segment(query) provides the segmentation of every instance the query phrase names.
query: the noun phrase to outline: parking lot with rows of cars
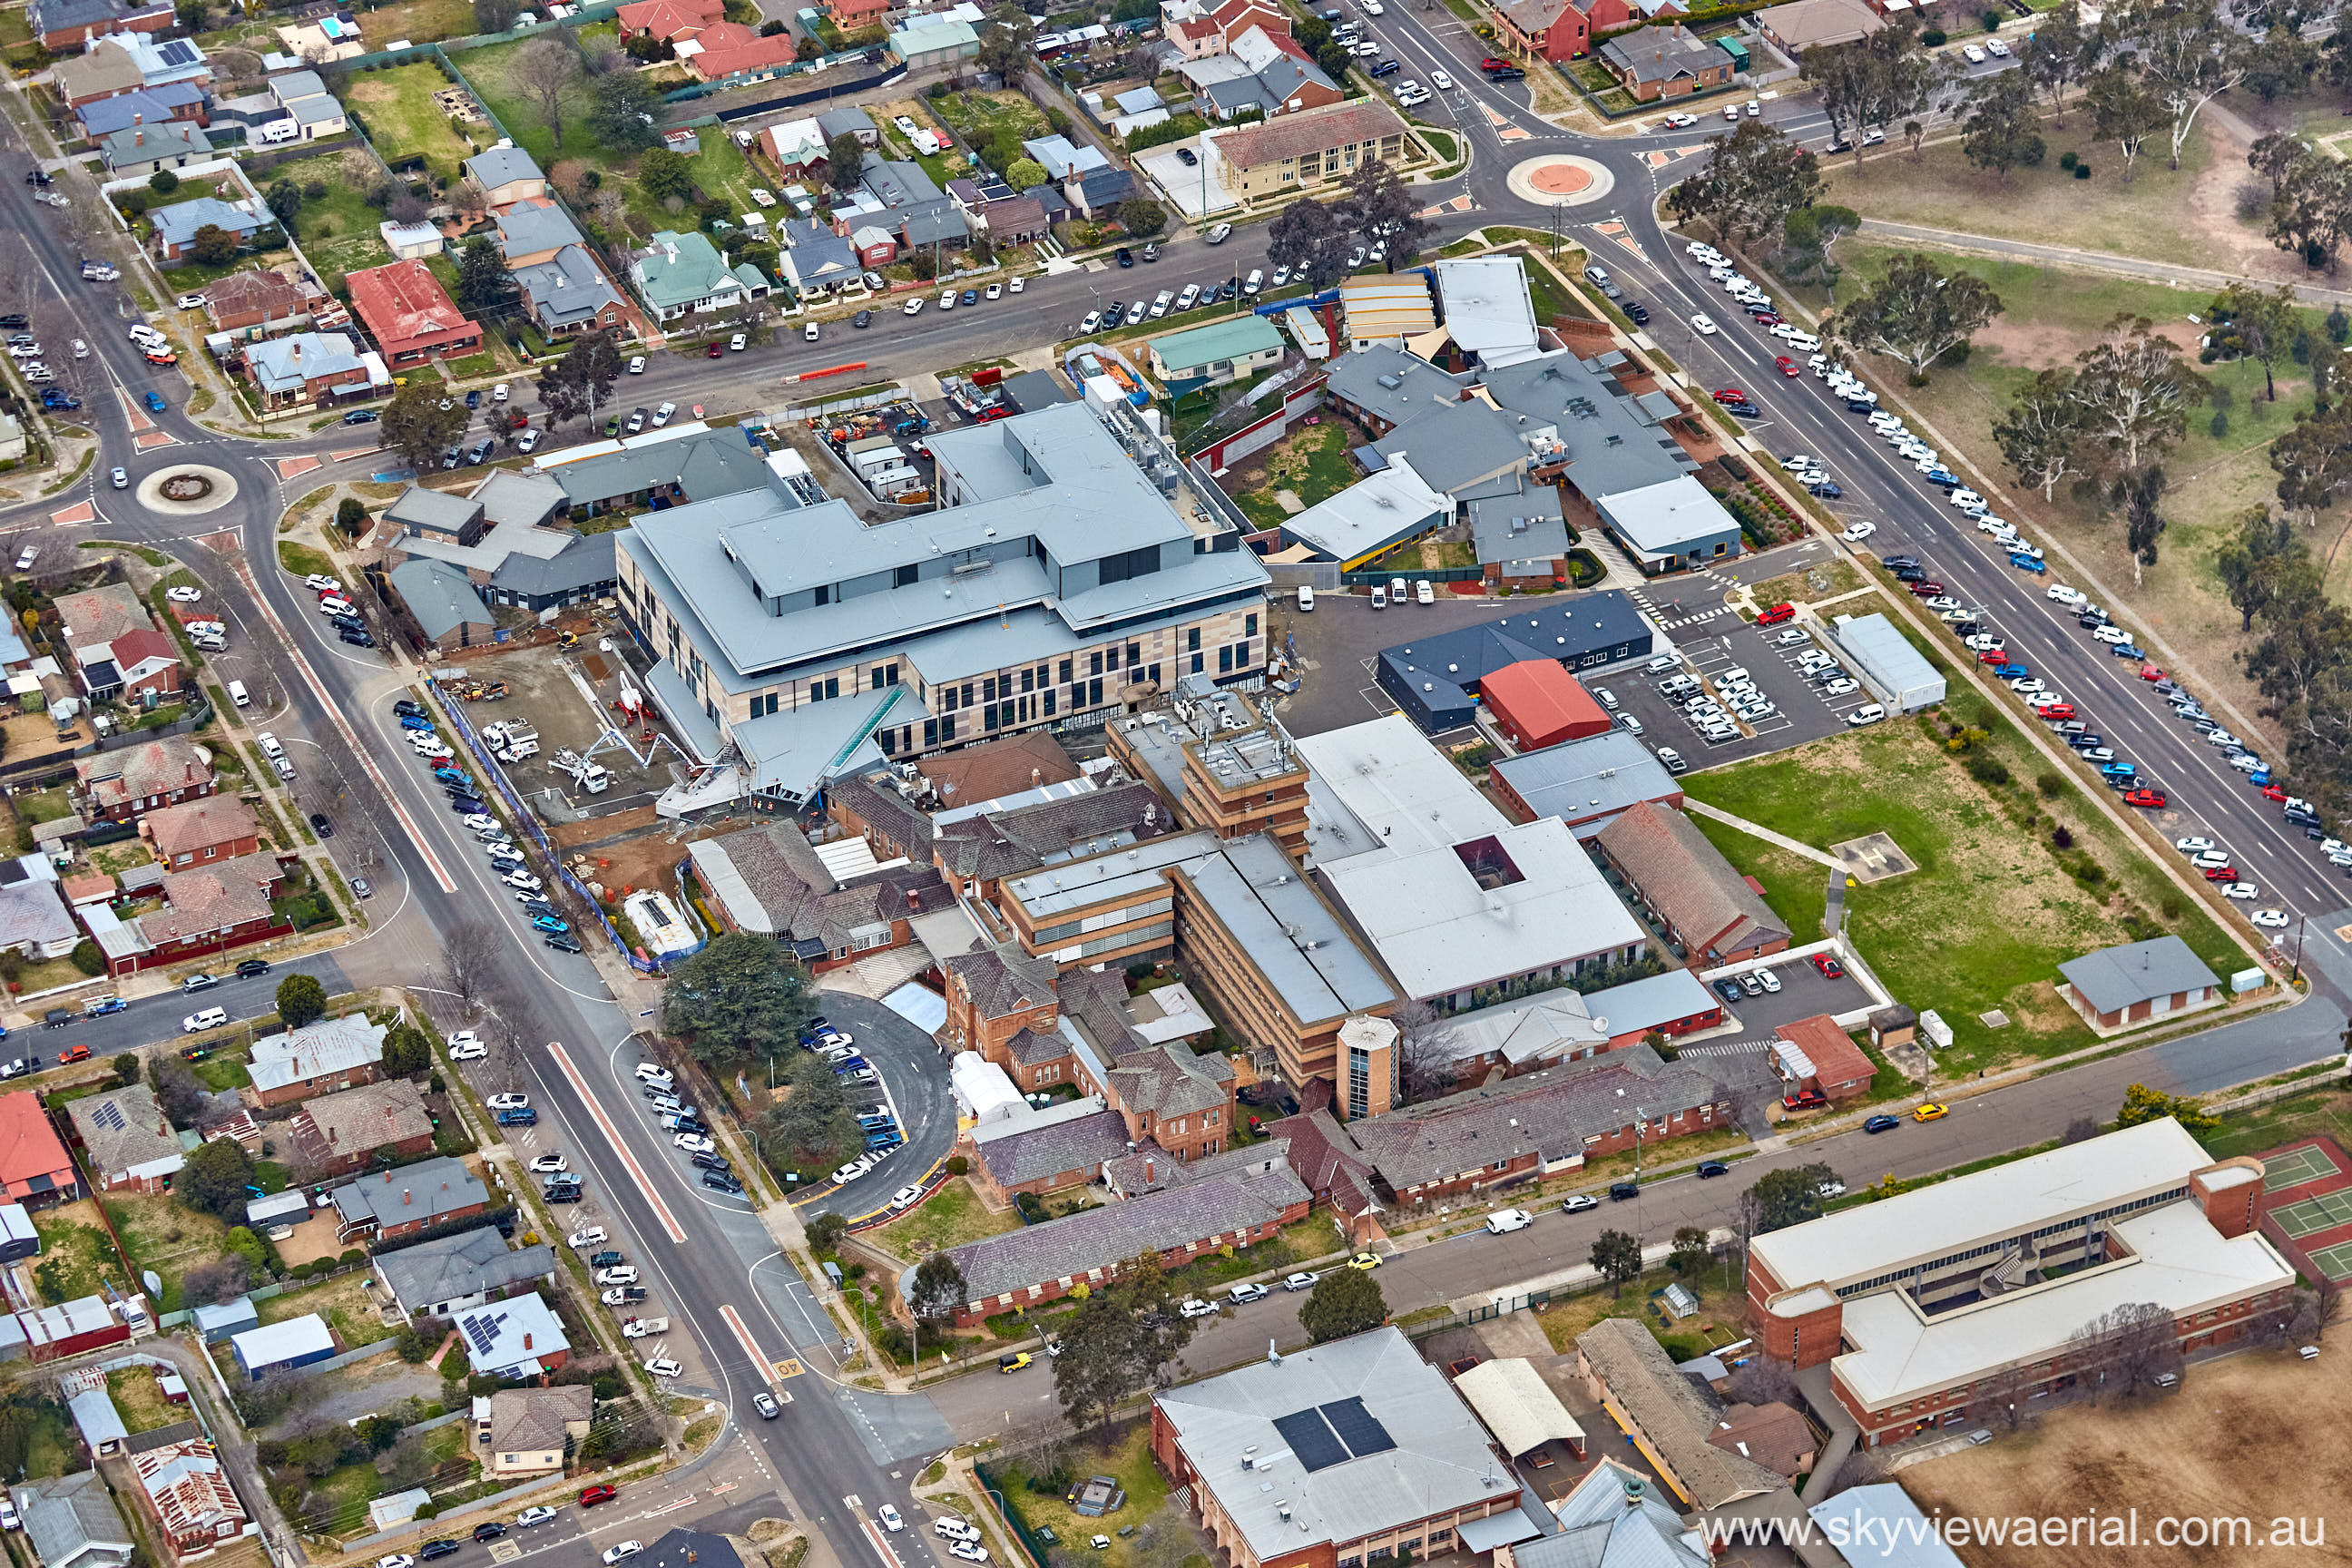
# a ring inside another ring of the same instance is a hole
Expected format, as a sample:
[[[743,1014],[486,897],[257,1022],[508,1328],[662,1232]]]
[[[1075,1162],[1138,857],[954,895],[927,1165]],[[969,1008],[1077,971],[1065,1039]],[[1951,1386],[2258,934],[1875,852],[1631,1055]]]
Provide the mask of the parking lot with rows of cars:
[[[1839,703],[1824,701],[1820,688],[1800,668],[1795,657],[1805,647],[1820,647],[1806,633],[1801,645],[1778,641],[1792,628],[1786,624],[1768,628],[1743,623],[1681,643],[1675,653],[1610,672],[1591,682],[1596,689],[1606,689],[1633,724],[1620,724],[1636,732],[1654,750],[1665,748],[1687,765],[1710,765],[1782,750],[1826,736],[1845,727]]]

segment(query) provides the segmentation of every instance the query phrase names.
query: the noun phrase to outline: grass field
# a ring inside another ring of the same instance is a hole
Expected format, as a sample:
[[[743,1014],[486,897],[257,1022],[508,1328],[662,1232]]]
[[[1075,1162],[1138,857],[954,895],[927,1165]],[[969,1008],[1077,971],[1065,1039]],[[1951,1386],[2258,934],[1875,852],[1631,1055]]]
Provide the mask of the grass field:
[[[1022,1223],[1016,1211],[1009,1209],[1000,1215],[990,1211],[974,1194],[967,1178],[949,1179],[922,1206],[875,1232],[875,1239],[896,1257],[910,1258],[1019,1228]]]
[[[1686,777],[1688,795],[1818,847],[1885,830],[1920,868],[1911,874],[1847,890],[1848,937],[1893,993],[1914,1008],[1935,1008],[1955,1030],[1955,1047],[1938,1055],[1939,1070],[1967,1073],[2017,1059],[2051,1057],[2094,1043],[2094,1036],[2054,991],[2058,963],[2131,938],[2125,922],[2135,914],[2180,936],[2220,973],[2242,966],[2241,952],[2199,903],[2181,896],[2071,787],[2042,803],[2031,834],[2013,815],[2046,765],[2027,750],[2021,735],[1971,695],[1958,700],[1973,719],[1990,718],[1996,731],[1988,747],[2013,773],[2009,801],[1997,801],[1914,722],[1899,721],[1831,738],[1788,752]],[[1780,909],[1796,931],[1818,930],[1818,914],[1826,881],[1759,863],[1768,846],[1703,825],[1733,862],[1786,898],[1806,897],[1802,909]],[[2083,886],[2040,841],[2053,817],[2105,875],[2096,889]],[[2007,1028],[1988,1028],[1979,1016],[1997,1008],[2010,1016]]]
[[[102,1228],[94,1205],[87,1199],[36,1213],[34,1223],[42,1243],[42,1258],[32,1267],[35,1282],[50,1305],[98,1292],[102,1277],[122,1284],[121,1265]]]
[[[1738,1337],[1744,1301],[1737,1274],[1727,1286],[1721,1264],[1689,1276],[1680,1276],[1663,1267],[1649,1270],[1616,1296],[1605,1288],[1559,1299],[1538,1310],[1538,1316],[1549,1341],[1562,1353],[1573,1353],[1575,1338],[1606,1318],[1638,1318],[1657,1335],[1660,1321],[1647,1306],[1649,1295],[1677,1280],[1700,1297],[1701,1310],[1696,1316],[1679,1322],[1672,1333],[1658,1336],[1677,1362],[1706,1353],[1711,1344]]]
[[[1329,420],[1320,425],[1302,427],[1264,453],[1250,459],[1250,472],[1255,478],[1234,492],[1234,499],[1243,510],[1262,527],[1276,527],[1289,514],[1275,498],[1276,489],[1292,490],[1305,507],[1311,507],[1350,486],[1357,478],[1347,457],[1348,435],[1344,426]]]
[[[341,1349],[346,1351],[391,1337],[395,1331],[386,1326],[364,1295],[370,1273],[355,1269],[318,1285],[288,1292],[259,1303],[257,1312],[262,1324],[284,1321],[315,1312],[322,1316],[335,1332]]]
[[[1097,1473],[1115,1476],[1128,1496],[1118,1511],[1097,1518],[1078,1516],[1059,1491],[1041,1492],[1028,1489],[1025,1475],[1015,1466],[994,1472],[1007,1503],[1031,1530],[1051,1528],[1069,1552],[1083,1552],[1089,1537],[1098,1532],[1112,1536],[1108,1551],[1087,1552],[1087,1560],[1111,1568],[1129,1568],[1135,1538],[1117,1535],[1119,1527],[1139,1525],[1160,1512],[1169,1491],[1167,1479],[1150,1457],[1149,1423],[1138,1421],[1115,1428],[1107,1443],[1099,1439],[1072,1447],[1066,1461],[1067,1473],[1078,1481]]]
[[[199,1213],[173,1198],[107,1198],[105,1210],[138,1268],[155,1271],[164,1283],[160,1310],[180,1310],[182,1280],[188,1269],[220,1255],[220,1239],[228,1228],[218,1219]],[[196,1066],[199,1078],[211,1061]]]
[[[985,143],[1008,128],[1024,141],[1044,137],[1049,131],[1043,111],[1019,92],[973,90],[950,93],[929,102],[934,112],[967,140]]]
[[[462,162],[473,153],[473,145],[452,130],[449,121],[436,105],[433,95],[449,84],[435,64],[413,64],[361,73],[352,77],[344,100],[362,114],[371,141],[386,162],[395,165],[409,158],[422,156],[435,172],[454,180],[461,174]],[[497,138],[487,125],[478,129],[485,143]],[[492,104],[493,110],[504,115],[499,106]],[[478,53],[463,57],[471,61]]]
[[[341,274],[389,263],[393,258],[377,230],[383,215],[367,205],[364,194],[383,176],[363,151],[351,151],[279,166],[264,176],[265,186],[288,179],[299,187],[317,181],[327,187],[321,197],[306,197],[298,218],[298,242],[322,275]]]
[[[127,1429],[134,1435],[165,1426],[185,1418],[185,1413],[164,1397],[154,1371],[142,1365],[119,1369],[107,1374],[108,1392]]]

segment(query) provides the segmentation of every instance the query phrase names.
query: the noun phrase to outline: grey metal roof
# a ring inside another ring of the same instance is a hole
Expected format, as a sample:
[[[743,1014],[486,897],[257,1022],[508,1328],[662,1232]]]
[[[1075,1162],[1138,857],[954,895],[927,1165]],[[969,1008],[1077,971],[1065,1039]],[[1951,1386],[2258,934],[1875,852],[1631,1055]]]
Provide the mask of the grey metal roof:
[[[557,1264],[553,1248],[545,1243],[512,1250],[494,1227],[487,1226],[378,1255],[373,1263],[404,1310],[414,1312],[441,1303],[494,1291],[522,1281],[552,1276]]]
[[[1681,786],[1644,743],[1626,731],[1612,731],[1496,762],[1496,775],[1537,816],[1558,816],[1590,833],[1592,824],[1641,801],[1671,801],[1682,794]]]
[[[1528,484],[1509,495],[1483,497],[1470,501],[1469,509],[1477,559],[1482,565],[1549,562],[1565,557],[1571,544],[1558,489],[1548,485]],[[1506,572],[1505,575],[1529,575],[1534,574]]]
[[[406,561],[391,571],[389,580],[427,637],[436,640],[462,625],[491,626],[494,619],[464,571],[445,562],[425,558]]]
[[[2168,934],[2155,939],[2098,950],[2059,965],[2062,973],[2095,1012],[2116,1012],[2135,1003],[2218,985],[2221,982],[2179,936]]]
[[[852,104],[821,112],[816,117],[820,131],[829,139],[844,133],[872,132],[877,129],[864,110]]]
[[[393,502],[384,514],[389,521],[404,527],[417,527],[455,533],[462,531],[481,510],[478,503],[464,497],[419,486],[413,486]]]
[[[1374,442],[1374,448],[1390,460],[1406,455],[1432,488],[1449,495],[1526,466],[1529,452],[1501,415],[1475,402],[1430,408],[1410,424]]]
[[[748,444],[738,430],[717,429],[557,465],[545,470],[545,476],[560,485],[572,507],[585,507],[676,483],[689,502],[753,491],[766,492],[767,476],[761,453]]]
[[[519,180],[541,180],[545,176],[530,153],[519,147],[494,147],[465,161],[465,168],[488,191]]]
[[[1310,1025],[1379,1007],[1396,1000],[1398,994],[1375,960],[1359,945],[1346,922],[1323,901],[1274,838],[1262,833],[1223,842],[1217,853],[1185,863],[1181,868],[1202,903],[1227,929],[1292,1016]]]
[[[209,154],[212,146],[202,129],[188,121],[168,121],[122,129],[98,139],[99,148],[110,168],[160,160]]]
[[[1008,1190],[1021,1184],[1083,1170],[1090,1180],[1102,1164],[1129,1152],[1126,1119],[1119,1111],[1103,1109],[1091,1114],[1056,1121],[999,1137],[979,1139],[978,1147],[982,1163],[1000,1189]]]
[[[1260,1559],[1370,1536],[1434,1515],[1501,1511],[1517,1505],[1519,1494],[1482,1427],[1438,1369],[1427,1363],[1400,1329],[1387,1326],[1162,1392],[1155,1402],[1193,1470]],[[1394,1446],[1347,1457],[1303,1474],[1302,1458],[1277,1422],[1352,1400],[1383,1430]]]
[[[332,1190],[331,1196],[339,1215],[345,1223],[371,1220],[394,1226],[420,1218],[436,1218],[488,1203],[488,1192],[457,1158],[436,1157],[390,1172],[369,1175]]]
[[[1685,474],[1658,482],[1594,497],[1596,507],[1612,528],[1643,551],[1658,554],[1677,554],[1706,541],[1738,536],[1738,522],[1694,477]]]
[[[551,258],[512,269],[514,281],[527,292],[533,312],[544,326],[562,327],[593,319],[609,305],[625,303],[622,296],[583,246],[568,243]],[[527,255],[532,247],[515,247]]]
[[[164,84],[86,103],[75,110],[88,134],[96,137],[131,126],[136,121],[152,123],[171,119],[175,109],[204,100],[202,91],[189,82]]]
[[[1602,57],[1622,69],[1629,70],[1637,82],[1664,81],[1708,68],[1734,64],[1730,56],[1709,40],[1682,32],[1679,26],[1671,30],[1653,26],[1629,37],[1612,40],[1601,47]]]
[[[1720,1000],[1687,969],[1678,968],[1587,994],[1586,1004],[1597,1018],[1606,1019],[1612,1034],[1644,1030],[1715,1008]]]
[[[319,73],[311,68],[284,72],[268,79],[268,89],[280,103],[289,105],[301,99],[323,95],[328,91]]]
[[[572,593],[616,582],[615,549],[616,534],[609,531],[580,537],[551,559],[518,552],[510,555],[489,580],[492,588],[524,596]]]
[[[1646,652],[1653,632],[1633,603],[1620,591],[1608,590],[1520,609],[1496,620],[1423,637],[1382,650],[1380,656],[1384,679],[1437,688],[1428,700],[1433,709],[1459,702],[1488,672],[1522,660],[1544,657],[1573,665],[1585,656],[1631,643],[1637,652]]]
[[[100,1472],[92,1468],[53,1480],[46,1479],[17,1487],[13,1494],[30,1542],[44,1568],[82,1568],[86,1562],[119,1563],[128,1559],[137,1542],[116,1506],[108,1485]]]
[[[331,97],[321,94],[298,100],[288,105],[289,111],[299,123],[305,126],[320,125],[346,119],[345,111],[340,102]]]
[[[579,244],[583,236],[562,207],[550,203],[543,205],[517,205],[496,217],[501,253],[509,258]]]
[[[1648,1477],[1605,1458],[1570,1494],[1553,1505],[1557,1531],[1512,1547],[1517,1568],[1706,1568],[1713,1559],[1688,1541],[1686,1526]],[[1629,1500],[1626,1490],[1628,1481],[1643,1488],[1638,1501]]]

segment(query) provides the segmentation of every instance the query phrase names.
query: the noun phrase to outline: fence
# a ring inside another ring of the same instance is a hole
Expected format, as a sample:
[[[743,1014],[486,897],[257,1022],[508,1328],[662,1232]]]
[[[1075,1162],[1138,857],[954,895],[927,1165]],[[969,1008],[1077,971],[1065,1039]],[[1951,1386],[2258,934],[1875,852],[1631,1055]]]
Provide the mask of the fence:
[[[974,1471],[1007,1532],[1015,1538],[1032,1564],[1050,1562],[1045,1546],[1035,1538],[1025,1522],[1010,1508],[1001,1481],[989,1467],[975,1461]]]
[[[1401,577],[1439,583],[1484,581],[1484,568],[1475,564],[1465,567],[1404,570],[1371,569],[1341,573],[1339,580],[1343,586],[1377,586],[1391,584]]]
[[[1319,373],[1308,382],[1286,393],[1281,406],[1227,436],[1202,446],[1192,454],[1195,462],[1220,474],[1240,459],[1288,435],[1292,424],[1320,406],[1327,375]]]
[[[902,386],[894,384],[879,391],[825,403],[788,405],[774,417],[783,420],[818,418],[860,412],[908,399]]]
[[[2210,1108],[2216,1114],[2225,1116],[2242,1115],[2278,1101],[2304,1095],[2342,1089],[2351,1078],[2339,1065],[2337,1069],[2251,1091]]]
[[[666,973],[659,964],[638,956],[622,938],[593,893],[563,866],[560,851],[547,837],[538,819],[483,742],[458,704],[441,690],[436,678],[427,674],[427,685],[441,702],[451,723],[516,820],[520,823],[548,858],[554,876],[575,893],[593,915],[612,946],[632,968],[652,976]]]

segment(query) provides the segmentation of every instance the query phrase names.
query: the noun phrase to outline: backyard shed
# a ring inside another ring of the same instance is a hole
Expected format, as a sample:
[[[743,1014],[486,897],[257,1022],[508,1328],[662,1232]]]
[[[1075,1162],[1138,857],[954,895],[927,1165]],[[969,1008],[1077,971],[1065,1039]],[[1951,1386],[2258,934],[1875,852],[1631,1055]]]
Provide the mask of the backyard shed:
[[[249,1298],[241,1296],[228,1303],[199,1305],[193,1310],[192,1321],[205,1343],[213,1344],[258,1326],[257,1309]]]
[[[333,1337],[323,1319],[315,1313],[260,1327],[230,1336],[234,1356],[249,1379],[257,1380],[271,1372],[284,1372],[332,1358],[337,1353]]]

